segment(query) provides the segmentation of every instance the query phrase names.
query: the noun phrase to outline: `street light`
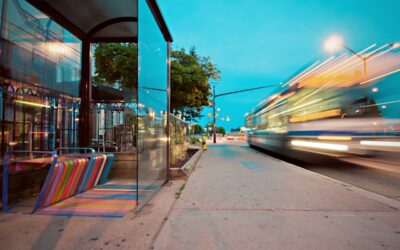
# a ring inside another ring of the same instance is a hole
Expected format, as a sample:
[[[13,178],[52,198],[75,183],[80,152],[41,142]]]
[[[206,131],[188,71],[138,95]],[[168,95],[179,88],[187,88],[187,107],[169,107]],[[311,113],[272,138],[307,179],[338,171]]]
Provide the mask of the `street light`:
[[[343,43],[343,38],[337,35],[333,35],[329,37],[328,38],[324,44],[324,48],[329,52],[337,51],[338,50],[342,48],[344,48],[348,50],[351,53],[355,55],[362,60],[363,64],[363,70],[364,76],[367,76],[367,61],[372,55],[372,54],[367,57],[362,56],[358,53],[353,50]]]
[[[272,84],[259,87],[252,88],[240,90],[229,92],[224,93],[215,95],[215,86],[213,86],[213,99],[212,103],[213,107],[213,142],[215,145],[216,141],[216,134],[217,130],[216,123],[216,98],[222,96],[234,94],[244,92],[250,91],[267,88],[278,86],[282,86],[282,83],[278,84]],[[227,121],[229,122],[231,120],[229,116],[228,116],[226,120]]]
[[[337,35],[331,35],[324,43],[324,49],[329,52],[333,52],[338,50],[342,47],[343,43],[343,38]]]
[[[371,53],[366,56],[361,55],[361,54],[356,52],[352,49],[343,43],[343,38],[337,35],[331,35],[324,43],[324,48],[329,52],[337,51],[338,50],[342,48],[344,48],[348,50],[348,51],[356,56],[362,60],[363,64],[363,71],[365,78],[367,75],[367,60],[388,46],[392,48],[393,49],[400,47],[400,43],[395,43],[387,44],[383,46]]]

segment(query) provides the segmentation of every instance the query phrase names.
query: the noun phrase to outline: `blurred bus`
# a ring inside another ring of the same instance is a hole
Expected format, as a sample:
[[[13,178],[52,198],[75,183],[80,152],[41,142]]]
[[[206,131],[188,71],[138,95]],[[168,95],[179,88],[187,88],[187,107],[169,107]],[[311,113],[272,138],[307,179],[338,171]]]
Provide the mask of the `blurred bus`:
[[[352,155],[370,156],[379,151],[392,152],[400,152],[400,56],[398,46],[382,46],[380,50],[371,48],[359,56],[367,58],[365,68],[362,60],[357,55],[349,56],[344,54],[313,65],[295,76],[280,87],[276,94],[267,98],[258,104],[246,117],[246,127],[251,129],[248,138],[248,143],[253,146],[292,155],[299,151],[340,157]]]

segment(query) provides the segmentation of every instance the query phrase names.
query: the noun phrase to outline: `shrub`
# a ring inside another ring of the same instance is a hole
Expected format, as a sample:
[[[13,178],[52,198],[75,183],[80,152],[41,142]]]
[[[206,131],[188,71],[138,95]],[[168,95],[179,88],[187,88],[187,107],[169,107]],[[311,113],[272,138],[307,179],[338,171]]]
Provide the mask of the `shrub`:
[[[199,138],[195,137],[191,137],[190,139],[190,143],[192,144],[196,144],[200,142]]]

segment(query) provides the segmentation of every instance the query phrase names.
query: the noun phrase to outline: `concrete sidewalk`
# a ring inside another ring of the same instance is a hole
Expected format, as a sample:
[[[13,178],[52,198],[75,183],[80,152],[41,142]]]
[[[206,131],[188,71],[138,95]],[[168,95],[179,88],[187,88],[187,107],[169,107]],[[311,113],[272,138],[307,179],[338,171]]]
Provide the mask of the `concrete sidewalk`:
[[[143,209],[139,214],[132,213],[121,219],[71,217],[73,218],[22,214],[0,214],[0,249],[178,249],[347,249],[400,249],[400,201],[384,197],[314,173],[275,159],[251,149],[241,143],[210,145],[208,152],[203,155],[178,200],[174,197],[180,193],[184,181],[174,181],[173,185],[163,187]]]
[[[175,204],[154,245],[154,249],[400,249],[400,202],[352,186],[308,171],[262,154],[247,147],[236,145],[212,145],[203,156],[188,182],[179,200]]]
[[[75,217],[68,218],[68,217],[22,214],[0,214],[0,249],[5,250],[12,250],[35,249],[41,250],[54,249],[149,249],[152,245],[176,200],[175,195],[181,188],[184,182],[179,180],[163,187],[142,209],[140,213],[136,214],[133,211],[123,218]]]

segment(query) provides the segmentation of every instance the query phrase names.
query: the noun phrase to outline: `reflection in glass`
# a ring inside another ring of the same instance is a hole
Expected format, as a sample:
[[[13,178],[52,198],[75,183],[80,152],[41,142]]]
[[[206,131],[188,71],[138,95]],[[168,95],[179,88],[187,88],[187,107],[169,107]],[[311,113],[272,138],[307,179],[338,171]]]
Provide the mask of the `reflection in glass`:
[[[92,85],[92,147],[101,152],[114,152],[115,158],[110,175],[111,181],[121,183],[137,184],[137,110],[137,45],[133,43],[105,43],[92,45],[95,57],[94,74]],[[117,57],[121,58],[119,67],[114,67],[116,62],[108,59]],[[110,77],[109,71],[112,67],[116,68],[114,77]],[[96,63],[101,64],[107,64],[106,66],[102,65],[96,65]]]
[[[0,79],[2,96],[1,103],[1,151],[2,155],[11,148],[23,150],[51,150],[58,147],[77,146],[77,134],[79,123],[79,98],[81,41],[25,1],[19,0],[7,0],[7,5],[3,12],[1,36],[1,75]]]
[[[139,163],[138,180],[139,188],[146,190],[142,196],[143,200],[139,200],[139,206],[144,203],[150,198],[154,191],[159,189],[162,184],[166,181],[167,175],[167,44],[145,0],[139,0],[139,66],[138,89],[138,149]]]

